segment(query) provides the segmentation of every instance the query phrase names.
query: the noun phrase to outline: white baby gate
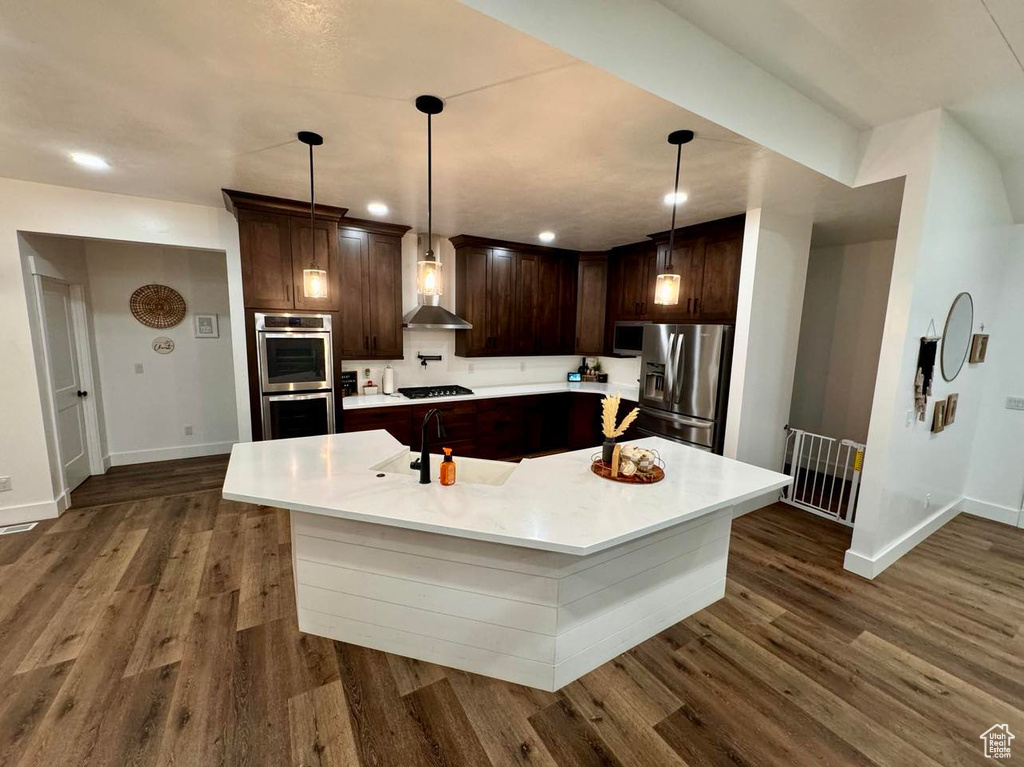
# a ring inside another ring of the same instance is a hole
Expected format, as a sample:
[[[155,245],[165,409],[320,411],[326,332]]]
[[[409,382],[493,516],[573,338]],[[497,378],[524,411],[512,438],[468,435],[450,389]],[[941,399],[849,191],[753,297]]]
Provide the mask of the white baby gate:
[[[791,505],[850,526],[854,523],[865,445],[848,440],[829,437],[788,427],[783,462],[783,471],[793,478],[792,484],[782,491],[782,500]]]

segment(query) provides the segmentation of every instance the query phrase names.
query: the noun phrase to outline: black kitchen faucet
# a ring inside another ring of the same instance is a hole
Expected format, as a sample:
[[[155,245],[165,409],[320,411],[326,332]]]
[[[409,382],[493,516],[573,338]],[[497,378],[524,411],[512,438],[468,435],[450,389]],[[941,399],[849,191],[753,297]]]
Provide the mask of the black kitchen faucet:
[[[446,436],[443,424],[443,416],[441,410],[434,408],[425,413],[421,428],[421,448],[420,457],[410,463],[410,468],[419,470],[420,473],[419,484],[428,484],[431,482],[430,475],[430,467],[428,447],[426,433],[429,422],[432,417],[436,417],[437,421],[438,437],[441,438]]]

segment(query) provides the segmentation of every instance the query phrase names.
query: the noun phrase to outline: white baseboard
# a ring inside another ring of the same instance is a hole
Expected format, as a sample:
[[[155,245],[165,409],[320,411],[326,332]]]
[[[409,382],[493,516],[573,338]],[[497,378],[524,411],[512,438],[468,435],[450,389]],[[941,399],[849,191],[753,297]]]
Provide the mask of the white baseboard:
[[[852,549],[846,551],[843,568],[868,579],[873,579],[901,557],[960,513],[960,506],[963,499],[958,500],[942,508],[873,557],[856,552]]]
[[[235,442],[225,442],[178,446],[172,447],[110,453],[109,458],[110,465],[117,466],[206,456],[229,453]]]
[[[968,498],[964,498],[960,505],[960,510],[965,513],[1016,527],[1024,527],[1024,512],[1013,508],[989,503]]]
[[[0,508],[0,526],[29,522],[40,521],[57,518],[67,508],[66,501],[63,501],[63,509],[59,501],[44,501],[44,502]],[[66,499],[66,493],[61,499]]]

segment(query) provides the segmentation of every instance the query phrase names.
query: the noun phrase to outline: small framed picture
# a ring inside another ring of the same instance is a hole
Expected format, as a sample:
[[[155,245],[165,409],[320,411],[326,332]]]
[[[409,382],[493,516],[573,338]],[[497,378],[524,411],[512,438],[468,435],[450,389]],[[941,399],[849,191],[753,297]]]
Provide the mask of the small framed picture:
[[[938,433],[943,431],[945,427],[946,400],[940,400],[935,402],[934,406],[933,421],[931,429],[932,433]]]
[[[196,338],[219,338],[219,326],[217,314],[196,314],[194,318],[194,334]]]
[[[985,362],[989,337],[988,334],[977,333],[972,336],[972,341],[969,359],[969,363],[974,364],[979,364]]]
[[[958,400],[958,394],[949,394],[946,400],[944,419],[944,426],[949,426],[954,423],[956,415]]]

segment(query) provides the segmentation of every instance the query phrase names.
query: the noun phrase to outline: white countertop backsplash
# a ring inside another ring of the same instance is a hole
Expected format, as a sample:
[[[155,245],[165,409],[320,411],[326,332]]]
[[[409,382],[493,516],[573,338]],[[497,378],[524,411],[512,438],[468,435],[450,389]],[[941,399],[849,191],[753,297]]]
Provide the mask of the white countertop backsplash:
[[[576,370],[580,363],[581,356],[545,356],[468,358],[455,356],[455,331],[423,331],[405,330],[404,335],[405,358],[391,361],[373,360],[355,360],[342,362],[343,370],[356,371],[360,394],[366,378],[365,369],[371,370],[369,376],[379,387],[385,365],[390,364],[394,370],[396,388],[436,385],[460,385],[471,389],[475,392],[496,387],[523,385],[565,383],[567,373]],[[638,358],[598,357],[611,383],[637,387],[640,362]],[[417,359],[417,353],[442,356],[441,362],[431,362],[424,368]],[[378,406],[365,404],[354,407]],[[386,401],[378,404],[393,404]]]

